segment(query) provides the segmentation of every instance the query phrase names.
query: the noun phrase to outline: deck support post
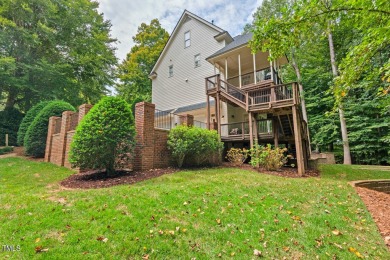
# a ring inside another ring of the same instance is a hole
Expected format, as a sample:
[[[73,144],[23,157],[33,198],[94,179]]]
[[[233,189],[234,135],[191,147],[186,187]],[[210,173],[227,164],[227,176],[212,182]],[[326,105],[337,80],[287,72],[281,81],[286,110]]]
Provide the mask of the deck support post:
[[[220,75],[217,75],[217,85],[216,102],[216,115],[218,128],[218,132],[221,137],[221,121],[220,104],[220,85],[221,87]]]
[[[254,126],[253,130],[254,138],[254,143],[258,144],[258,137],[259,139],[258,130],[258,126],[256,118],[257,113],[254,113],[253,115],[253,119],[254,125],[252,126]]]
[[[238,55],[238,62],[239,76],[239,85],[240,89],[242,87],[242,83],[241,70],[241,58],[239,53]]]
[[[210,119],[211,115],[210,108],[210,98],[208,94],[207,97],[207,122],[206,120],[207,125],[207,129],[210,130]]]
[[[302,139],[301,132],[301,124],[296,105],[292,106],[293,121],[294,129],[294,133],[296,152],[298,173],[301,177],[305,172],[305,168],[304,155]]]
[[[226,57],[225,59],[225,73],[224,74],[226,83],[228,80],[228,62]]]
[[[278,148],[279,144],[279,137],[278,120],[275,119],[277,118],[273,118],[273,128],[274,144],[275,148]]]
[[[254,83],[256,84],[257,83],[256,72],[256,54],[253,54],[253,61],[254,75]]]
[[[253,148],[254,143],[253,140],[253,135],[252,120],[252,112],[249,112],[248,114],[249,132],[250,144],[250,148]]]

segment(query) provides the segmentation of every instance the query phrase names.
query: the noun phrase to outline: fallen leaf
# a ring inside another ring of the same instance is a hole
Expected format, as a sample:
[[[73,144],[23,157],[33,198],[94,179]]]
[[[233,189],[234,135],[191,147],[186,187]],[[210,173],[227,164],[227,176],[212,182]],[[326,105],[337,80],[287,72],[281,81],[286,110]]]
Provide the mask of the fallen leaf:
[[[143,256],[142,259],[147,260],[149,259],[149,255],[147,254]]]
[[[216,222],[219,224],[221,224],[221,220],[220,219],[216,219]]]
[[[40,242],[40,238],[36,238],[35,243],[36,243]]]
[[[287,252],[291,249],[290,248],[285,246],[284,248],[283,246],[283,250],[286,252]]]
[[[359,253],[361,252],[356,251],[358,250],[352,247],[349,247],[348,250],[349,251],[353,253],[359,258],[365,258]]]
[[[333,230],[332,233],[337,236],[341,235],[342,234],[339,230],[335,229],[337,230]]]
[[[255,248],[253,254],[256,256],[261,257],[262,256],[262,252],[256,249]]]
[[[35,252],[37,253],[46,252],[50,249],[46,248],[43,248],[43,246],[37,246],[36,248],[35,246]]]

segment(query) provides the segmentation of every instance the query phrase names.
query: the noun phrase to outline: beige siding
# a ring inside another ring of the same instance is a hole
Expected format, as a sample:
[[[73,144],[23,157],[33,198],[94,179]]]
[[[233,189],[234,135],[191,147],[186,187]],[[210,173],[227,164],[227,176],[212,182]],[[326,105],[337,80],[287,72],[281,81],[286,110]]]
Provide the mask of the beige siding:
[[[184,23],[176,29],[176,33],[172,39],[170,46],[168,46],[160,62],[155,69],[157,76],[152,82],[152,102],[156,104],[156,108],[162,110],[172,109],[197,103],[206,102],[205,85],[205,77],[214,75],[214,67],[204,59],[214,53],[225,45],[224,41],[218,42],[213,38],[219,32],[193,18]],[[191,46],[184,49],[184,33],[188,31],[191,33]],[[201,55],[201,65],[195,68],[194,63],[194,57],[197,53]],[[169,65],[173,65],[173,76],[169,78],[168,71]]]

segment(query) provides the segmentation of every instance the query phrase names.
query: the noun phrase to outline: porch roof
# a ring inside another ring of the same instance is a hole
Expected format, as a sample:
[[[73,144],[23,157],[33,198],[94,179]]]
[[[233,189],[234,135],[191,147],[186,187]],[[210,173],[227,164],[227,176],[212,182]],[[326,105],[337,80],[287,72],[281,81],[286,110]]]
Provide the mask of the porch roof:
[[[205,59],[208,60],[218,56],[227,52],[235,49],[244,45],[247,45],[252,38],[253,34],[252,33],[248,33],[248,34],[239,35],[234,37],[232,42],[231,42],[221,49],[216,52],[210,56]]]

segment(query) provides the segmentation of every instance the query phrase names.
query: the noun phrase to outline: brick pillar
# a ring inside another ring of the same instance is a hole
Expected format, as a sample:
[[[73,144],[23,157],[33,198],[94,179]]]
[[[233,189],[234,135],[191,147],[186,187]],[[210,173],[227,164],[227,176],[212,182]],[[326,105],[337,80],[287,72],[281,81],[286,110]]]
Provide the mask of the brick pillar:
[[[51,156],[52,140],[52,136],[55,130],[56,120],[60,117],[53,116],[49,118],[48,131],[46,143],[45,154],[44,162],[50,162]]]
[[[151,169],[154,167],[154,121],[155,105],[147,102],[140,102],[135,105],[135,120],[136,138],[136,142],[134,164],[134,170],[142,170],[140,171]]]
[[[78,121],[79,123],[82,119],[89,111],[93,106],[94,105],[88,104],[81,104],[83,105],[79,106],[79,114]]]
[[[194,116],[189,114],[184,115],[180,116],[180,124],[186,124],[188,126],[193,126],[194,122]]]
[[[60,166],[64,166],[65,155],[66,149],[67,133],[70,129],[71,115],[75,113],[76,112],[68,111],[64,111],[62,114],[62,118],[60,135],[59,146],[60,155],[59,156],[61,164]]]

